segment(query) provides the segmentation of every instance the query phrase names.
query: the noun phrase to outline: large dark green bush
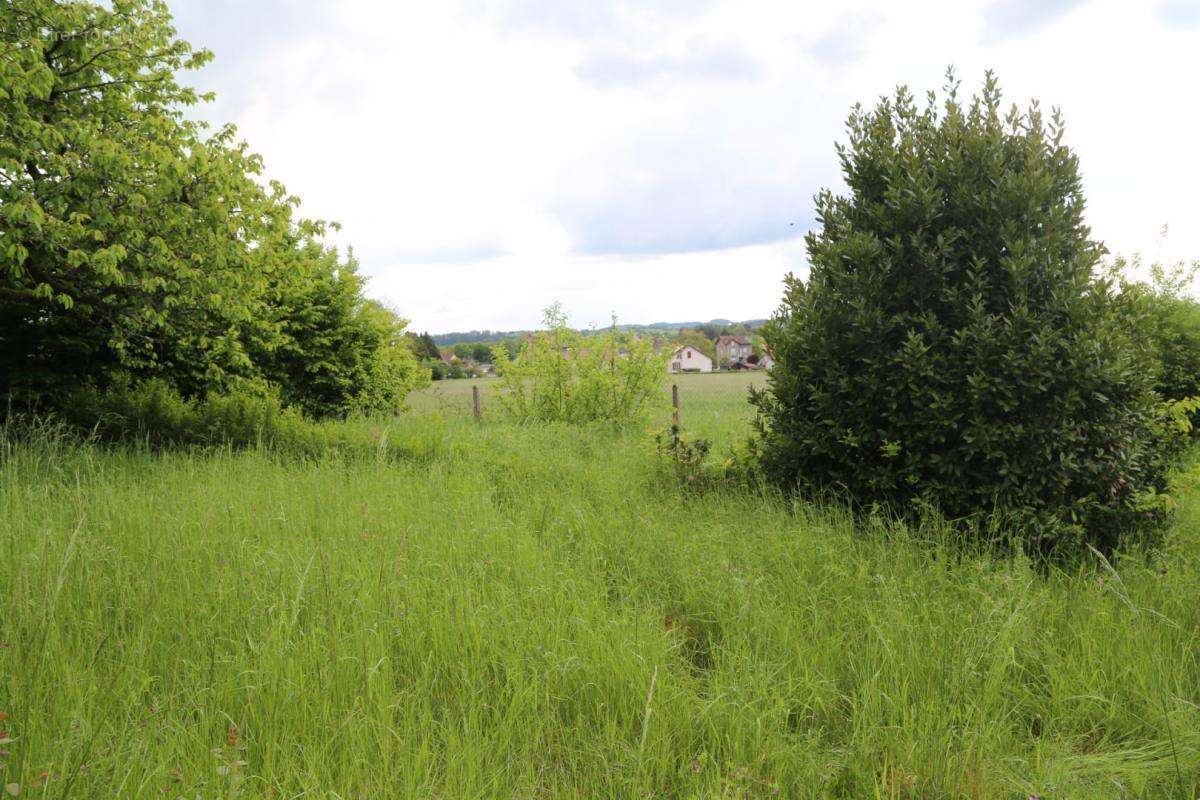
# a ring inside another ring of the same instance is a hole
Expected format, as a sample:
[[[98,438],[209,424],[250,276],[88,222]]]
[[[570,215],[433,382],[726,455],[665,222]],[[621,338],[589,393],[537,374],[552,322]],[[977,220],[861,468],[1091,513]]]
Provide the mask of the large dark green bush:
[[[807,282],[789,276],[781,308],[764,333],[777,362],[766,391],[755,394],[765,474],[787,488],[840,494],[859,504],[881,503],[902,514],[932,508],[953,519],[975,518],[1002,510],[1033,549],[1046,551],[1081,539],[1107,549],[1154,520],[1167,461],[1152,373],[1139,359],[1136,330],[1124,323],[1112,284],[1096,275],[1102,249],[1083,222],[1084,202],[1076,156],[1063,143],[1063,123],[1056,112],[1048,123],[1037,107],[1001,112],[1001,93],[990,73],[980,95],[964,104],[953,81],[940,105],[932,94],[923,108],[903,88],[871,110],[855,109],[848,122],[849,142],[838,149],[848,193],[842,197],[825,190],[816,197],[821,228],[807,237],[811,268]]]

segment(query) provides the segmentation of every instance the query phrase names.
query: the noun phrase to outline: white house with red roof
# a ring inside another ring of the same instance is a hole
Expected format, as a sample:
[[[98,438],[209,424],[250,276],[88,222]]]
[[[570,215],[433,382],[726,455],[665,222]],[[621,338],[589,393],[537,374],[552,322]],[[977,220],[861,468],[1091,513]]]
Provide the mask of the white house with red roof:
[[[713,362],[711,358],[696,348],[690,345],[679,346],[674,350],[669,360],[669,371],[673,373],[688,372],[713,372]]]

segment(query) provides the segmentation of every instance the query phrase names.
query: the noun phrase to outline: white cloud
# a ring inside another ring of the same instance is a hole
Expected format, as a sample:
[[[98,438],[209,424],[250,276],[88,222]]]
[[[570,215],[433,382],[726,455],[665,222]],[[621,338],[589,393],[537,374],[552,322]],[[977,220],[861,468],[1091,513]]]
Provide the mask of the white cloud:
[[[1200,27],[1200,3],[1195,0],[1161,0],[1158,11],[1160,18],[1164,24],[1170,27],[1183,30]]]
[[[895,4],[862,0],[832,6],[757,0],[619,0],[462,0],[458,3],[270,0],[255,4],[208,0],[175,0],[182,35],[217,52],[217,62],[194,81],[223,98],[206,112],[217,121],[232,119],[275,176],[304,198],[304,213],[343,222],[341,241],[353,244],[372,280],[370,290],[429,330],[528,327],[551,299],[561,299],[580,324],[605,322],[611,310],[627,321],[764,316],[777,305],[782,274],[805,269],[798,233],[812,223],[812,193],[840,183],[834,149],[851,104],[870,101],[905,82],[918,92],[941,86],[946,65],[956,64],[967,89],[974,89],[986,68],[995,68],[1010,98],[1062,105],[1068,121],[1068,141],[1080,155],[1094,232],[1115,251],[1154,250],[1163,223],[1173,229],[1163,254],[1200,257],[1200,161],[1191,154],[1200,112],[1190,100],[1200,34],[1180,0],[1145,5],[1106,0],[1030,4],[1027,0]]]
[[[1084,0],[991,0],[984,9],[984,19],[985,41],[996,42],[1033,33],[1073,10],[1083,5]]]
[[[576,70],[582,81],[604,88],[623,86],[636,86],[656,81],[752,80],[760,74],[760,66],[739,42],[697,37],[674,51],[647,53],[634,47],[603,48],[587,55]]]

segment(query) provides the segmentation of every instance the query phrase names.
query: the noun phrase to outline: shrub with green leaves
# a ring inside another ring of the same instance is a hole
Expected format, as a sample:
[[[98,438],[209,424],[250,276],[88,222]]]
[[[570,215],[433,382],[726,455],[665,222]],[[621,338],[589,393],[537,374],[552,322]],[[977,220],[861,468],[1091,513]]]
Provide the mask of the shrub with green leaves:
[[[227,393],[199,398],[184,398],[173,385],[159,378],[135,382],[119,376],[107,388],[84,387],[63,400],[55,417],[13,417],[4,423],[10,431],[52,428],[105,443],[137,443],[155,449],[202,448],[257,449],[291,458],[316,458],[331,457],[380,460],[425,457],[425,447],[419,443],[389,441],[388,434],[375,424],[362,421],[312,421],[295,408],[283,405],[276,390],[260,385],[248,384]]]
[[[272,290],[269,303],[271,323],[278,328],[279,336],[251,350],[252,359],[265,381],[277,388],[284,403],[298,408],[310,417],[319,418],[356,413],[382,416],[400,411],[408,391],[428,383],[428,373],[421,368],[403,332],[407,322],[382,304],[364,298],[365,279],[357,273],[357,261],[352,255],[343,262],[333,252],[314,246],[306,269],[294,280],[278,283]]]
[[[273,445],[286,442],[291,446],[315,435],[315,428],[295,410],[283,408],[277,396],[248,387],[236,392],[200,400],[183,398],[173,386],[159,378],[136,383],[119,377],[103,391],[90,387],[79,390],[61,404],[60,414],[65,421],[102,441],[143,441],[155,447],[184,445],[235,446]]]
[[[666,354],[655,351],[651,341],[620,330],[615,325],[608,331],[585,336],[569,328],[560,305],[556,303],[545,311],[545,329],[526,341],[514,359],[503,346],[492,349],[494,362],[501,379],[497,386],[498,400],[507,413],[518,421],[585,423],[602,422],[626,425],[640,421],[661,392],[666,376]]]
[[[1021,527],[1028,546],[1043,552],[1081,540],[1108,549],[1155,520],[1167,462],[1162,440],[1165,430],[1150,371],[1139,358],[1137,332],[1124,323],[1111,281],[1096,276],[1102,250],[1084,223],[1084,203],[1077,158],[1063,142],[1063,121],[1056,111],[1048,122],[1037,106],[1001,111],[1001,91],[990,73],[979,96],[963,103],[952,76],[942,103],[932,94],[922,108],[903,87],[869,111],[856,107],[848,122],[849,143],[838,148],[848,195],[823,191],[816,197],[820,228],[806,239],[812,268],[807,282],[789,275],[781,307],[764,332],[776,361],[767,390],[755,394],[764,471],[787,489],[840,494],[859,504],[881,503],[903,514],[933,507],[951,519],[970,518],[996,511],[1029,523]]]
[[[681,486],[703,490],[706,478],[708,478],[707,461],[711,452],[711,442],[707,439],[690,437],[684,434],[677,425],[672,425],[667,430],[656,433],[654,441],[657,453],[662,460],[668,464]]]

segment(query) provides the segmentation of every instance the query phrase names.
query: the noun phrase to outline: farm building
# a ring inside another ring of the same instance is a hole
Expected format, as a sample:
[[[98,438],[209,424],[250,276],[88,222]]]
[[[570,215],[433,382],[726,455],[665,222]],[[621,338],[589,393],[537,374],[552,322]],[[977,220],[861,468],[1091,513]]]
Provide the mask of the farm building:
[[[738,336],[724,335],[717,339],[716,347],[717,363],[726,368],[739,364],[745,364],[753,353],[753,347],[750,338],[746,336]]]
[[[669,363],[669,369],[671,373],[690,372],[713,372],[713,359],[691,345],[678,347],[672,354]]]

